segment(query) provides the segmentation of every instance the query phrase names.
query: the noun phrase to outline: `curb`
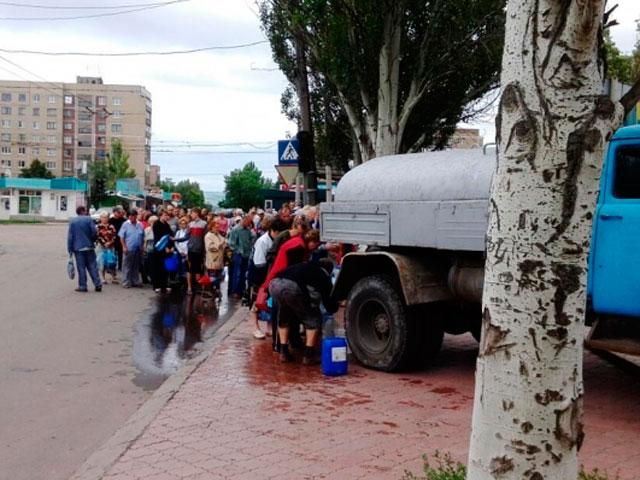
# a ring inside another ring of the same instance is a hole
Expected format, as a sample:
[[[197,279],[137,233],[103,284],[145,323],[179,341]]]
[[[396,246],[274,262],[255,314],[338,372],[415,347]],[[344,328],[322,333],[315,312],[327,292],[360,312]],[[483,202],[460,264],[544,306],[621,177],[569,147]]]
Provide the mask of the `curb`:
[[[165,381],[137,411],[131,416],[121,428],[117,431],[86,460],[68,480],[100,480],[139,437],[144,433],[147,428],[190,376],[229,336],[246,318],[248,311],[240,306],[237,311],[217,331],[212,339],[205,344],[203,352],[191,359],[179,370]]]

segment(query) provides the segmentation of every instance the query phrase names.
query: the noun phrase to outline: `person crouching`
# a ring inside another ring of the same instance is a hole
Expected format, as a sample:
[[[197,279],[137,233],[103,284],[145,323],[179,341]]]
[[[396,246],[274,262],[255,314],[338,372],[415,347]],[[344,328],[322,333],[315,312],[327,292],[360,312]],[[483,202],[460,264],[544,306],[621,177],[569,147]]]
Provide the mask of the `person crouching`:
[[[332,263],[330,259],[323,259],[316,263],[301,263],[293,265],[278,273],[269,286],[269,291],[279,307],[278,312],[278,332],[281,344],[280,357],[280,362],[288,362],[292,360],[289,350],[289,325],[292,319],[298,319],[305,327],[306,331],[303,364],[308,365],[317,363],[315,352],[322,321],[322,315],[320,309],[321,302],[328,313],[335,313],[338,308],[338,303],[331,296],[332,285],[331,281]]]

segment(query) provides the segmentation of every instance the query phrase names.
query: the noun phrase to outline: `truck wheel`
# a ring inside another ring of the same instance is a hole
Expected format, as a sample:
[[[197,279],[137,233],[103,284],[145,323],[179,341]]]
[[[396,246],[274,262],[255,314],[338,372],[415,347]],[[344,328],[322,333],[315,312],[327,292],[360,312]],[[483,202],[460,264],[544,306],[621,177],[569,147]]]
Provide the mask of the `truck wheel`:
[[[411,334],[411,327],[414,323],[409,317],[403,301],[388,277],[379,275],[364,278],[357,282],[349,294],[345,313],[347,338],[352,351],[360,362],[368,367],[385,371],[393,371],[406,367],[412,358],[414,350],[410,344],[415,338]]]

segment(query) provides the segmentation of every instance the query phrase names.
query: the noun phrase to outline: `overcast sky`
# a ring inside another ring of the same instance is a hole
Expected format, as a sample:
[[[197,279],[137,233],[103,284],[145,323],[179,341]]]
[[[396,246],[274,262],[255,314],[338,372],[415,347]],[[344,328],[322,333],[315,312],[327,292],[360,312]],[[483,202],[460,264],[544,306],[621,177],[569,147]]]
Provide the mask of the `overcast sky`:
[[[153,101],[153,144],[158,147],[152,154],[152,162],[161,166],[162,176],[176,180],[189,177],[200,182],[204,190],[223,190],[223,175],[253,160],[269,177],[276,178],[273,166],[277,161],[274,141],[296,132],[296,127],[285,119],[280,111],[280,95],[286,85],[285,79],[272,62],[268,43],[245,48],[211,51],[186,55],[129,57],[56,57],[0,52],[0,79],[74,82],[76,75],[102,76],[106,84],[141,84],[151,92]],[[112,52],[133,51],[163,51],[215,46],[227,46],[253,43],[266,39],[260,30],[254,0],[185,0],[165,7],[120,15],[72,20],[53,20],[52,17],[65,17],[114,12],[119,10],[86,10],[15,7],[0,4],[0,44],[2,48],[48,51]],[[640,17],[639,0],[618,0],[619,7],[615,15],[622,25],[612,28],[613,39],[623,52],[630,53],[636,40],[634,19]],[[153,3],[162,0],[13,0],[14,3],[52,7],[97,7]],[[177,148],[176,142],[222,143],[221,147]],[[41,20],[17,20],[17,18],[47,17]],[[241,142],[253,143],[253,146],[235,145]],[[485,135],[491,131],[485,126],[481,126]]]

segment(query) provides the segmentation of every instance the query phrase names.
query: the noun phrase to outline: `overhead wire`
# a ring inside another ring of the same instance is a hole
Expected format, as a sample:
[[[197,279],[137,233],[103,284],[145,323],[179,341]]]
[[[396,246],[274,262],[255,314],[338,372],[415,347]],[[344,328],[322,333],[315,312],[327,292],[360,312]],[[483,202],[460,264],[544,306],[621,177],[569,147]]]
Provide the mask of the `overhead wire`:
[[[41,9],[60,10],[105,10],[114,9],[133,8],[149,6],[153,6],[166,3],[167,2],[154,2],[150,3],[128,4],[112,5],[96,6],[78,6],[56,5],[33,4],[12,2],[0,1],[0,5],[11,6],[25,8]]]
[[[107,57],[144,56],[157,56],[176,55],[196,53],[205,51],[220,50],[228,50],[246,48],[262,44],[268,43],[267,39],[241,44],[222,46],[211,46],[180,50],[160,51],[121,52],[75,52],[71,51],[63,52],[58,52],[20,49],[12,49],[0,48],[0,52],[16,54],[43,55],[52,56],[84,56]]]
[[[62,21],[97,18],[115,16],[151,10],[168,6],[174,4],[182,3],[192,1],[190,0],[171,0],[169,1],[163,2],[153,5],[122,10],[114,12],[109,12],[85,15],[61,17],[0,17],[0,21]]]

